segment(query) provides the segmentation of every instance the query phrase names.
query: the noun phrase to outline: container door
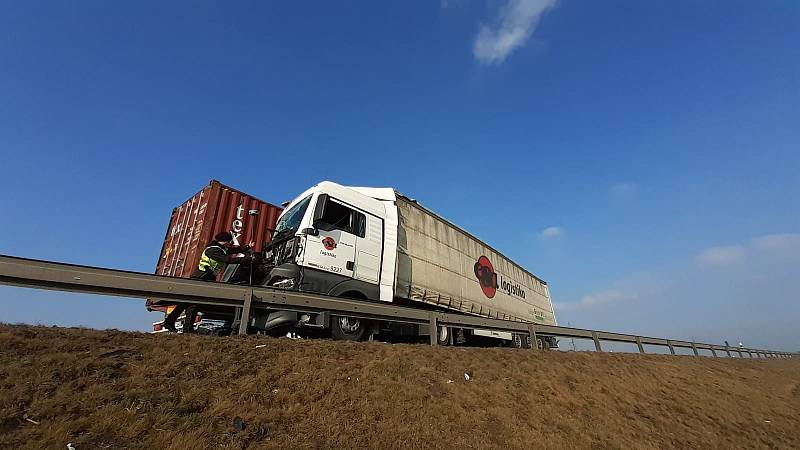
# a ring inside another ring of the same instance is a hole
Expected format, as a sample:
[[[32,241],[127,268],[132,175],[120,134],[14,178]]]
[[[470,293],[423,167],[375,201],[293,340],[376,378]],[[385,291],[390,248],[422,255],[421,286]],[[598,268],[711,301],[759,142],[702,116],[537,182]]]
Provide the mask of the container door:
[[[353,218],[354,210],[330,197],[325,204],[324,212],[317,225],[318,235],[307,235],[304,261],[306,266],[349,277],[354,275],[356,247],[356,237],[353,233]]]

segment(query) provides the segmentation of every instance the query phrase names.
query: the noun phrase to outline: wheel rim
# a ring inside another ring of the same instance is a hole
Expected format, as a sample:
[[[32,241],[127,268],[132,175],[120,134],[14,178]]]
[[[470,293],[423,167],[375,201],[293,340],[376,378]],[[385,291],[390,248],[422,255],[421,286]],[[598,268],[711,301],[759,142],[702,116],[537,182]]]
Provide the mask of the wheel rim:
[[[361,324],[360,319],[346,317],[342,317],[338,319],[340,328],[344,333],[349,334],[353,334],[359,331]]]
[[[439,326],[438,332],[438,336],[439,342],[444,342],[448,340],[449,334],[447,327],[441,326]]]

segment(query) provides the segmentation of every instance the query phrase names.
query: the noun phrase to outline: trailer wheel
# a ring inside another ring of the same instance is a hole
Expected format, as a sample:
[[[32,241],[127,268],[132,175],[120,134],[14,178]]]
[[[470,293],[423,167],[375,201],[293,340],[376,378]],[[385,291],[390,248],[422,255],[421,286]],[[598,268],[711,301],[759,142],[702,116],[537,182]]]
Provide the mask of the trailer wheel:
[[[520,349],[525,348],[530,348],[529,345],[530,345],[526,340],[526,336],[518,333],[514,333],[513,336],[511,343],[511,347]]]
[[[438,345],[443,346],[448,346],[452,345],[452,331],[449,327],[443,326],[438,326],[437,333],[437,341]]]
[[[339,340],[358,341],[362,340],[368,326],[367,321],[362,319],[343,316],[331,316],[331,332],[333,339]]]

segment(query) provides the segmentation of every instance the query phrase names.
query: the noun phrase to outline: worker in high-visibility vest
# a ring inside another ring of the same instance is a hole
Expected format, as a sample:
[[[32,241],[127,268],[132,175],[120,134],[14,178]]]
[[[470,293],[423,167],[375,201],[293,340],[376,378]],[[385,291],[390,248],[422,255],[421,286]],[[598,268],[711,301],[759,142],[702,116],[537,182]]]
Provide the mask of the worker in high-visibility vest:
[[[221,232],[215,236],[202,253],[197,269],[192,274],[190,278],[205,281],[215,281],[218,274],[222,272],[226,264],[238,262],[243,259],[239,254],[249,252],[254,244],[253,241],[244,246],[234,246],[232,234],[228,232]],[[173,310],[168,313],[162,326],[172,332],[176,331],[175,324],[178,317],[192,305],[182,303],[175,306]],[[183,328],[183,332],[192,332],[194,314],[187,311]]]

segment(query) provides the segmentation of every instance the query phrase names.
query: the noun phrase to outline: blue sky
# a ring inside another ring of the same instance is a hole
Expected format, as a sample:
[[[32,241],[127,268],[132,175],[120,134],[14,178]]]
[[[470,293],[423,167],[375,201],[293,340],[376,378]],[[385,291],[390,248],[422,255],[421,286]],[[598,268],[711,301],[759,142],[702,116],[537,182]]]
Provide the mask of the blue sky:
[[[786,1],[726,2],[491,0],[450,0],[439,2],[237,2],[224,5],[204,2],[0,2],[0,149],[4,164],[0,253],[149,272],[153,271],[171,209],[214,178],[277,204],[324,178],[352,185],[393,186],[474,233],[549,282],[560,322],[574,326],[776,348],[800,349],[800,207],[796,198],[800,192],[800,3]],[[0,321],[145,329],[153,319],[138,300],[115,301],[100,297],[0,288]]]

